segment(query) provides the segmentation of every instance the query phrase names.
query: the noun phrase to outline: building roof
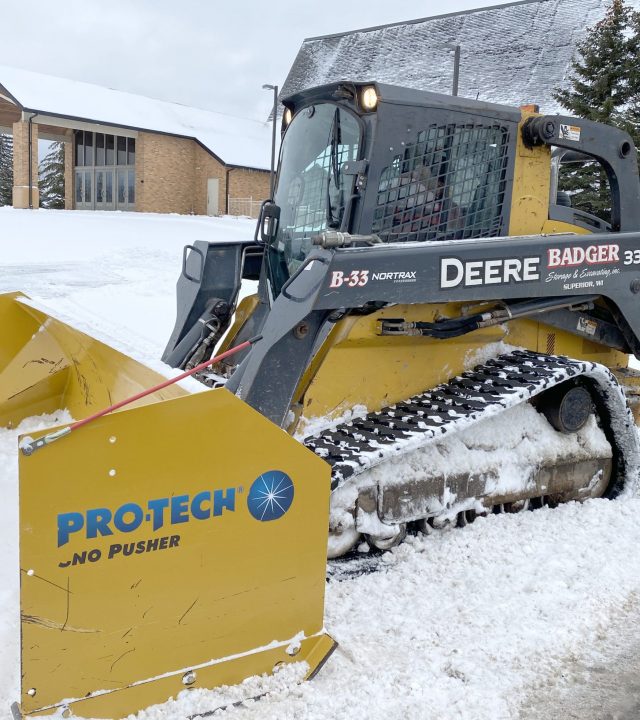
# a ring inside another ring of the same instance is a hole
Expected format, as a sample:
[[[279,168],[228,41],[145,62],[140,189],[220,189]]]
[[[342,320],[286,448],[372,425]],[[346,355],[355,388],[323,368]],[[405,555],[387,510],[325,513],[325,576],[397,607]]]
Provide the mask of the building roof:
[[[270,169],[271,127],[269,123],[181,105],[87,83],[42,74],[0,65],[0,83],[23,110],[70,119],[167,134],[195,139],[225,164],[258,169]]]
[[[515,106],[537,102],[546,113],[561,111],[552,91],[567,82],[576,45],[584,36],[586,30],[603,17],[610,0],[524,0],[524,1],[312,38],[304,40],[282,89],[283,97],[310,87],[346,79],[356,81],[375,81],[443,93],[451,93],[454,55],[452,46],[461,45],[461,59],[459,92],[461,96]],[[630,0],[629,5],[640,8],[640,0]]]

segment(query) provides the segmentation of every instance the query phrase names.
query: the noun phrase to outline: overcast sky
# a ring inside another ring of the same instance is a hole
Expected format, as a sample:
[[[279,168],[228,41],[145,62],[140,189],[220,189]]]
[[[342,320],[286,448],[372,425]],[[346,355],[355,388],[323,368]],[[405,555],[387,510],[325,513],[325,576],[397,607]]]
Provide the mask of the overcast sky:
[[[343,0],[321,0],[317,4],[298,0],[283,0],[273,3],[256,0],[131,0],[67,0],[57,3],[46,0],[19,3],[9,0],[0,0],[0,20],[3,30],[0,45],[0,63],[237,115],[265,119],[273,99],[261,86],[265,83],[282,85],[304,38],[502,3],[498,0],[362,0],[354,4]]]

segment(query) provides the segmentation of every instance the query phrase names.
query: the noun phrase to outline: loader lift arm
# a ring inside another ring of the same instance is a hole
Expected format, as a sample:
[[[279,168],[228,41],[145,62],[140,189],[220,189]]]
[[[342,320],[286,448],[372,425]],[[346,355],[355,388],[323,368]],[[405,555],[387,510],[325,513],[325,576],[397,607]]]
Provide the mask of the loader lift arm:
[[[615,232],[637,230],[640,226],[640,183],[638,179],[638,167],[632,139],[626,132],[613,127],[585,120],[556,115],[549,115],[529,118],[522,127],[522,135],[525,146],[530,147],[545,145],[573,151],[592,158],[600,163],[605,170],[610,184],[612,200],[611,228]]]
[[[640,300],[640,264],[628,261],[640,247],[640,234],[636,232],[580,236],[567,235],[446,241],[404,244],[400,253],[393,245],[379,244],[371,247],[315,249],[277,298],[261,330],[264,340],[251,351],[228,382],[227,387],[274,422],[283,426],[299,379],[310,361],[318,338],[333,313],[400,303],[407,304],[483,301],[513,301],[526,297],[552,301],[548,309],[555,311],[562,303],[592,302],[595,296],[602,297],[617,321],[616,343],[620,345],[622,336],[631,351],[640,358],[640,318],[638,311]],[[558,268],[553,264],[564,253],[594,256],[594,275],[573,278],[574,270]]]

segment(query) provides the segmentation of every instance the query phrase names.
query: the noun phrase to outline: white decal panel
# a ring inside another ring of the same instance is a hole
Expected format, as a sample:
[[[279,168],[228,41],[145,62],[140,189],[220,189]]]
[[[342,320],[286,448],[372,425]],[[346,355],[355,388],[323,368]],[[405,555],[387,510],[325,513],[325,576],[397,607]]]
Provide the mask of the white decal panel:
[[[545,283],[562,283],[562,291],[570,291],[582,289],[596,289],[603,286],[608,278],[620,274],[621,270],[619,266],[621,258],[620,246],[615,243],[604,243],[599,245],[579,246],[568,246],[557,248],[548,248],[547,253],[547,262],[548,272],[545,278]],[[624,263],[630,265],[633,261],[633,253],[627,250],[624,254]],[[640,252],[638,252],[638,262],[640,265]]]
[[[578,126],[566,124],[560,124],[560,128],[559,135],[560,139],[573,141],[578,142],[580,141],[581,133],[581,128]]]
[[[400,271],[378,272],[372,272],[369,270],[357,269],[349,272],[339,271],[333,271],[331,277],[329,288],[339,288],[344,286],[352,288],[365,286],[370,281],[401,283],[410,283],[417,282],[417,271]]]
[[[365,286],[368,282],[369,278],[369,270],[352,270],[351,272],[346,274],[342,271],[333,271],[329,288],[339,288],[345,285],[352,288]]]
[[[529,282],[539,280],[541,276],[539,270],[541,258],[537,257],[511,258],[501,258],[489,260],[477,260],[469,261],[454,257],[444,257],[440,259],[440,289],[446,289],[455,288],[461,286],[465,287],[508,284]]]

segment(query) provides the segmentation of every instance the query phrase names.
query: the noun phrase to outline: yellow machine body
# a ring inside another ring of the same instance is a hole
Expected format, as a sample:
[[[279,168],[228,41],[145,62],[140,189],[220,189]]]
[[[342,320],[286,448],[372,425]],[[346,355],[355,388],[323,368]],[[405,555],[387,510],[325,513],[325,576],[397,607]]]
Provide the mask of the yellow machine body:
[[[628,355],[534,320],[520,320],[474,332],[458,338],[446,340],[427,338],[384,336],[379,333],[379,320],[401,316],[407,321],[432,321],[437,317],[458,315],[463,307],[459,303],[444,305],[400,305],[363,317],[347,317],[336,324],[301,383],[297,400],[302,405],[297,431],[304,435],[304,427],[318,417],[338,418],[355,405],[365,406],[369,412],[376,411],[443,383],[482,361],[482,353],[494,342],[545,353],[565,355],[601,363],[611,368],[627,368]]]
[[[322,629],[330,475],[329,466],[226,390],[214,390],[108,415],[20,461],[20,533],[22,688],[21,711],[25,717],[49,713],[67,705],[76,716],[96,718],[120,718],[191,688],[206,688],[237,683],[249,676],[270,672],[280,663],[303,661],[308,664],[307,676],[315,672],[335,645]]]
[[[339,418],[356,405],[364,406],[370,412],[400,401],[446,381],[467,369],[488,345],[499,342],[539,352],[565,355],[601,363],[613,369],[627,368],[628,355],[535,320],[521,320],[473,332],[455,339],[443,340],[424,337],[384,336],[380,334],[380,319],[402,317],[407,321],[434,321],[439,318],[472,314],[470,306],[459,303],[419,305],[398,305],[364,316],[348,316],[337,322],[302,378],[295,397],[296,418],[290,429],[303,435],[305,427],[317,417]],[[582,227],[549,219],[551,152],[549,146],[525,147],[519,131],[517,143],[509,229],[509,235],[537,235],[559,233],[590,234]],[[256,295],[246,299],[237,320],[225,339],[224,348],[231,347],[235,336],[257,305]],[[521,126],[537,113],[522,110]],[[473,305],[473,313],[482,308],[482,302]]]
[[[164,377],[124,354],[27,304],[25,296],[19,293],[0,294],[0,326],[2,330],[2,341],[0,345],[0,427],[14,427],[25,418],[66,408],[75,419],[80,419],[163,381]],[[151,399],[142,400],[139,404],[178,397],[187,394],[179,387],[174,385],[157,394]]]

